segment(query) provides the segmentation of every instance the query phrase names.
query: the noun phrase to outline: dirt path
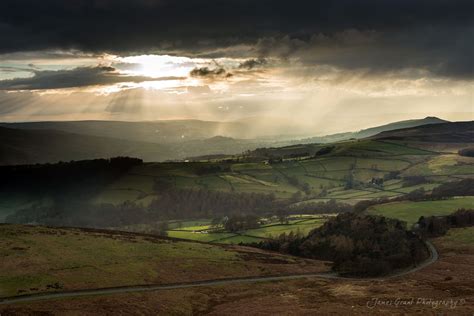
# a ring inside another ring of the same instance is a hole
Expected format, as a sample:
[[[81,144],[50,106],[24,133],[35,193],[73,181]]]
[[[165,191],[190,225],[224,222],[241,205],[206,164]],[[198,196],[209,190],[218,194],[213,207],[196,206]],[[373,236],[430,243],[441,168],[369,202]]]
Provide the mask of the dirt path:
[[[421,264],[413,268],[397,272],[391,275],[378,278],[351,278],[338,276],[336,273],[316,273],[275,276],[232,278],[226,279],[199,281],[182,283],[159,285],[126,286],[122,287],[92,289],[71,291],[39,294],[16,296],[0,299],[0,305],[24,302],[30,302],[55,299],[88,296],[127,293],[179,289],[206,286],[225,285],[234,284],[249,283],[279,281],[299,279],[313,277],[317,278],[332,279],[359,280],[380,280],[393,278],[403,276],[420,270],[430,265],[438,260],[439,256],[437,251],[431,243],[427,241],[426,244],[430,252],[430,258]]]

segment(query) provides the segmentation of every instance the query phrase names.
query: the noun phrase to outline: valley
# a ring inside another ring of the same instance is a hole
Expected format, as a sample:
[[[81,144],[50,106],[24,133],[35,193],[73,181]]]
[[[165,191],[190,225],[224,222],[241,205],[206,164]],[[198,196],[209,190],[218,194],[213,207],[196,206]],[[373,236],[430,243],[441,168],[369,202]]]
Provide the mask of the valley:
[[[327,316],[474,316],[474,83],[473,60],[474,1],[378,0],[277,0],[255,1],[229,0],[0,0],[0,316]]]
[[[5,179],[1,190],[0,219],[5,223],[0,225],[2,266],[0,277],[0,297],[7,300],[0,307],[1,314],[49,312],[48,301],[41,301],[42,294],[45,299],[54,301],[56,312],[75,308],[87,315],[119,305],[124,310],[135,305],[141,310],[159,310],[164,314],[211,314],[256,313],[281,310],[285,303],[300,314],[312,314],[324,304],[324,311],[330,313],[336,310],[361,314],[369,308],[380,313],[389,311],[390,307],[372,300],[410,299],[416,295],[439,300],[446,285],[460,291],[449,293],[449,299],[457,304],[456,311],[465,311],[474,294],[468,285],[472,280],[466,267],[472,260],[472,227],[451,226],[444,235],[423,237],[433,243],[440,256],[431,260],[413,232],[400,234],[417,226],[421,217],[442,219],[461,209],[472,210],[474,198],[471,184],[474,178],[474,158],[464,154],[471,147],[472,123],[443,123],[386,132],[363,139],[353,139],[330,143],[306,144],[260,148],[232,155],[200,157],[178,161],[150,162],[125,157],[40,165],[1,166]],[[358,251],[360,256],[367,256],[367,249],[377,248],[392,244],[388,258],[400,251],[396,265],[385,259],[350,257],[342,260],[348,251]],[[431,311],[431,304],[413,303],[420,312]],[[361,248],[368,240],[377,240],[383,244]],[[348,269],[344,260],[353,260],[358,270]],[[356,225],[346,231],[344,221],[358,221]],[[281,303],[271,306],[270,297],[281,297]],[[351,301],[349,305],[337,300],[341,295]],[[7,301],[17,296],[26,302]],[[73,298],[66,293],[85,293]],[[372,227],[364,231],[358,225]],[[398,310],[409,311],[408,305]],[[414,255],[411,260],[407,246]],[[429,234],[430,230],[414,233]]]

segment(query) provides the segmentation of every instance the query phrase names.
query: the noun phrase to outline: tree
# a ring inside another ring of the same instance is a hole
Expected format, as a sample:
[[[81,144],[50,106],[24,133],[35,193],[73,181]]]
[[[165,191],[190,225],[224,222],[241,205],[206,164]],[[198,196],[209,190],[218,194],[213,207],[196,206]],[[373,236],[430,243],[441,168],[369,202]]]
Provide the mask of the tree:
[[[309,184],[305,182],[306,183],[303,183],[301,187],[302,187],[303,192],[307,195],[308,195],[312,192],[311,191]]]
[[[162,221],[164,222],[160,222],[158,228],[158,232],[157,230],[158,235],[165,236],[169,235],[168,234],[169,226],[167,221]]]
[[[296,202],[297,201],[301,200],[302,196],[302,195],[301,191],[295,191],[297,192],[293,193],[292,198],[292,200]]]
[[[222,222],[222,218],[218,217],[216,217],[212,219],[211,223],[211,227],[215,229],[216,227],[217,229],[219,225],[220,226]]]
[[[282,209],[281,209],[277,211],[277,215],[278,219],[281,224],[287,224],[289,223],[288,218],[288,212],[286,210]]]
[[[258,217],[254,215],[235,215],[228,218],[224,225],[225,230],[231,232],[236,232],[240,231],[254,228],[258,228],[260,226]]]

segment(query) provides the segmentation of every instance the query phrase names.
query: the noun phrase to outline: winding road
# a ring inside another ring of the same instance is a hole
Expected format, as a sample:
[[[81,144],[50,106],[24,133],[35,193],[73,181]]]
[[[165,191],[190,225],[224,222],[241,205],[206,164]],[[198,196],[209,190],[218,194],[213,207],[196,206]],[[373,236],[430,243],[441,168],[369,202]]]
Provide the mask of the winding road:
[[[398,277],[412,273],[422,269],[437,261],[439,257],[438,252],[431,242],[427,241],[426,244],[431,256],[421,264],[410,269],[399,271],[391,275],[378,278],[355,278],[341,277],[334,273],[318,273],[300,274],[277,276],[261,276],[223,279],[199,281],[160,285],[150,285],[128,286],[108,288],[91,289],[60,292],[39,294],[15,296],[0,299],[0,304],[10,304],[24,302],[31,302],[64,298],[72,298],[76,297],[115,294],[153,291],[168,290],[208,286],[236,284],[249,283],[278,281],[299,279],[312,277],[316,278],[333,279],[358,280],[383,280]]]

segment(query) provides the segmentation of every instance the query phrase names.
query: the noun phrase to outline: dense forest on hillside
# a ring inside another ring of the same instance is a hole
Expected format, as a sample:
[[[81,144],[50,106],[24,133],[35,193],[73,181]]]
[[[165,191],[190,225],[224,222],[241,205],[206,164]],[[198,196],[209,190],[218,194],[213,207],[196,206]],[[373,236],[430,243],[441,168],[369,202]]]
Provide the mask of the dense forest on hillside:
[[[333,270],[342,275],[363,276],[370,276],[383,275],[395,270],[415,265],[427,258],[428,252],[422,240],[415,234],[406,230],[404,223],[394,219],[388,219],[384,217],[368,215],[360,215],[353,213],[344,213],[328,221],[321,227],[314,230],[306,237],[295,234],[282,234],[277,240],[269,240],[253,245],[261,248],[316,259],[333,261]]]

